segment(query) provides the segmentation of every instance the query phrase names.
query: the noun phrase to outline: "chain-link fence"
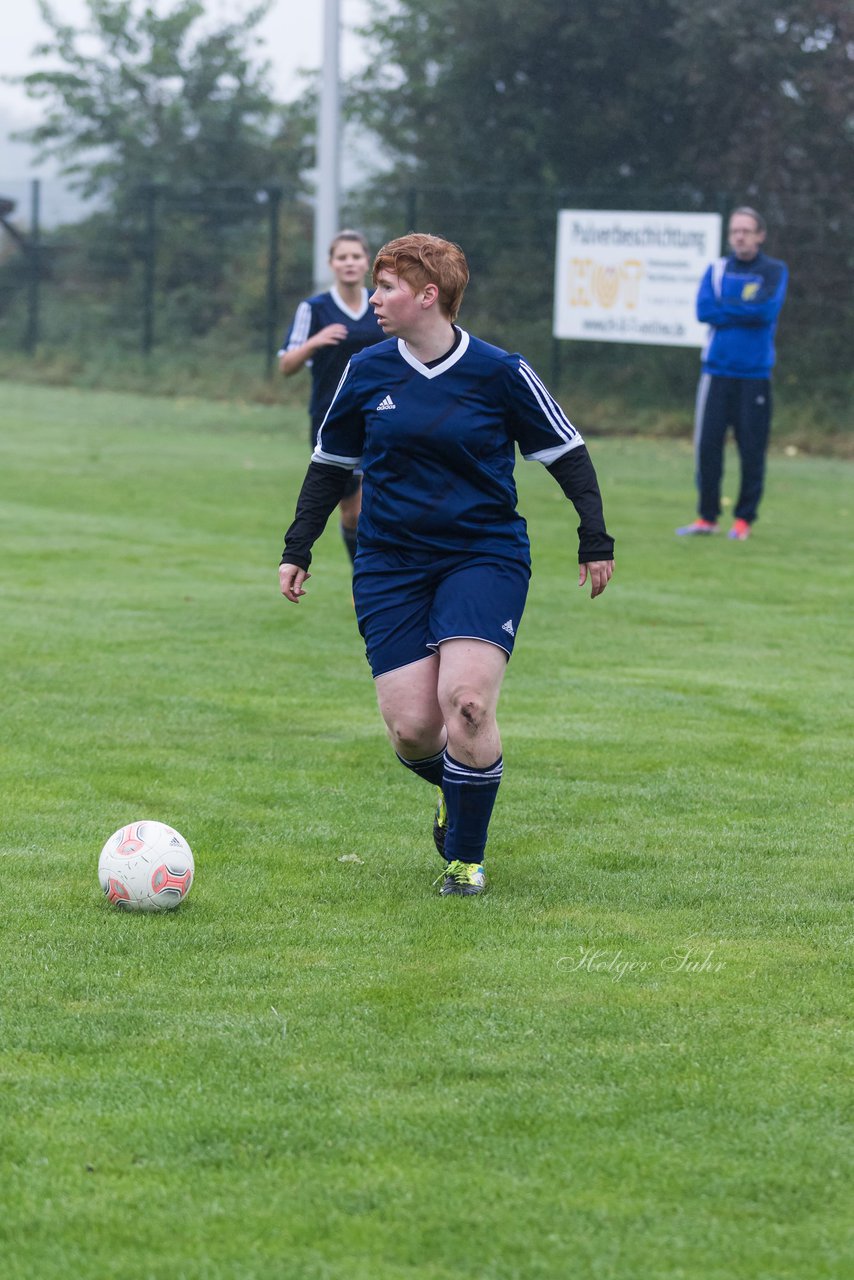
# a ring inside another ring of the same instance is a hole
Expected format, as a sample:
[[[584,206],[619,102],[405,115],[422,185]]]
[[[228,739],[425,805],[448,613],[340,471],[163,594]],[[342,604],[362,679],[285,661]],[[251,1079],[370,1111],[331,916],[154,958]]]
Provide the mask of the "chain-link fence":
[[[176,199],[161,187],[140,188],[133,211],[120,221],[96,210],[83,221],[48,229],[40,226],[37,184],[13,207],[0,205],[0,353],[16,351],[38,359],[60,350],[68,361],[144,357],[149,370],[167,359],[177,368],[183,356],[253,362],[256,376],[273,375],[275,350],[297,303],[312,291],[312,214],[308,205],[274,183],[256,190],[219,187]],[[601,378],[630,387],[646,380],[659,397],[685,400],[696,372],[696,352],[600,343],[556,343],[551,334],[556,225],[559,208],[720,212],[723,216],[743,198],[723,192],[707,197],[692,191],[614,193],[605,191],[385,186],[378,191],[348,198],[341,223],[361,228],[374,246],[409,229],[425,230],[451,238],[464,247],[473,273],[462,316],[466,325],[496,344],[523,351],[558,383],[571,372],[593,367]],[[846,209],[837,201],[810,195],[771,193],[759,202],[769,224],[767,251],[789,263],[791,280],[778,338],[780,372],[794,395],[832,400],[835,414],[850,392],[848,347],[853,305],[845,283],[854,264],[854,243]]]
[[[259,189],[223,186],[201,189],[188,197],[153,184],[138,188],[133,214],[118,219],[97,208],[83,221],[46,229],[41,221],[41,185],[34,181],[26,203],[11,200],[0,191],[0,220],[6,239],[0,246],[0,346],[18,347],[33,356],[40,348],[86,350],[104,343],[152,357],[157,348],[206,335],[231,316],[248,317],[254,342],[259,334],[267,365],[278,340],[280,281],[279,258],[282,188],[274,183]],[[240,279],[247,276],[246,297],[241,294]]]

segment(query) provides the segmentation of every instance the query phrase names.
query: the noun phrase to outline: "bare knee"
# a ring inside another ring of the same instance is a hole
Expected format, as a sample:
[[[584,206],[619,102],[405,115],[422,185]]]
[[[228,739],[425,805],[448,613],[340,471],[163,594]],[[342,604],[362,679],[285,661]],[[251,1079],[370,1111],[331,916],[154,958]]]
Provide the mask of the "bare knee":
[[[386,722],[388,736],[395,751],[407,759],[417,759],[436,750],[436,741],[441,732],[441,726],[424,717],[407,715]]]

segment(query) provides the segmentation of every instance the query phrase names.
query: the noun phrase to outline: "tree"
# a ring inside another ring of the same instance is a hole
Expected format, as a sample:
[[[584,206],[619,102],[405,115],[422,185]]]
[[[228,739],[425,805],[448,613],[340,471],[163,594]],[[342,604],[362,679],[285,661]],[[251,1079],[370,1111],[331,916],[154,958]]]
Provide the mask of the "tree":
[[[764,0],[746,6],[742,0],[719,0],[702,7],[689,0],[674,0],[677,16],[672,28],[674,70],[682,82],[686,126],[684,162],[699,185],[752,194],[799,192],[819,196],[835,193],[847,197],[854,158],[854,12],[846,0]]]
[[[29,96],[47,106],[44,120],[21,137],[37,147],[41,158],[55,157],[85,196],[103,196],[118,214],[137,202],[140,185],[159,184],[174,192],[211,184],[260,185],[271,178],[271,154],[279,113],[267,86],[268,65],[252,65],[254,31],[271,2],[266,0],[234,22],[214,32],[199,29],[205,12],[200,0],[179,0],[161,17],[150,4],[141,8],[137,0],[86,0],[92,24],[81,33],[64,24],[47,0],[39,0],[39,8],[54,37],[34,51],[39,59],[56,59],[60,65],[18,78]]]
[[[747,6],[740,0],[718,0],[700,7],[691,0],[677,0],[679,15],[673,29],[675,67],[684,84],[684,107],[687,124],[684,163],[700,190],[725,192],[730,199],[760,207],[770,223],[772,251],[789,262],[792,282],[781,328],[782,362],[809,359],[822,369],[823,386],[838,385],[843,398],[850,390],[847,348],[852,319],[850,297],[838,285],[854,262],[854,239],[848,213],[854,157],[854,12],[847,0],[762,0]]]
[[[523,12],[513,0],[400,0],[393,5],[376,5],[368,35],[378,46],[353,105],[401,164],[431,182],[575,188],[639,185],[669,179],[684,136],[681,88],[665,70],[672,50],[669,32],[674,16],[673,0],[576,0],[571,6],[548,0],[528,0]]]
[[[351,97],[351,111],[377,133],[393,167],[376,188],[388,222],[413,224],[461,240],[474,270],[466,308],[489,317],[488,335],[500,341],[514,328],[537,326],[536,344],[548,342],[549,314],[543,295],[553,271],[555,212],[560,204],[606,201],[616,208],[649,207],[651,190],[678,182],[678,159],[685,135],[679,85],[663,71],[670,51],[668,32],[674,13],[672,0],[575,0],[571,6],[548,0],[528,0],[522,12],[516,0],[400,0],[375,4],[367,37],[375,46],[368,68]]]
[[[792,298],[782,330],[795,334],[801,320],[825,352],[828,330],[839,344],[851,327],[834,282],[852,258],[851,229],[844,215],[854,163],[854,12],[846,0],[633,0],[528,1],[521,9],[517,0],[375,0],[365,35],[373,45],[371,62],[351,98],[351,111],[377,134],[392,164],[375,189],[388,223],[405,221],[463,240],[475,268],[472,298],[490,287],[489,315],[494,320],[542,317],[541,332],[548,331],[543,282],[550,278],[555,210],[558,206],[712,209],[747,201],[768,212],[774,249],[792,265]],[[806,295],[807,282],[818,302],[814,310]],[[822,253],[820,264],[813,251],[818,238]]]
[[[36,146],[40,159],[54,157],[84,196],[100,198],[101,207],[76,234],[88,258],[82,272],[107,281],[133,282],[150,302],[154,282],[169,301],[159,307],[162,323],[178,332],[205,333],[230,309],[242,305],[234,284],[258,277],[256,242],[266,254],[263,189],[273,184],[296,196],[311,155],[309,140],[312,127],[304,102],[282,107],[274,102],[268,84],[268,63],[256,60],[258,26],[273,0],[264,0],[226,25],[212,31],[200,0],[163,0],[172,6],[160,12],[143,0],[88,0],[89,28],[81,32],[65,25],[47,0],[38,4],[53,37],[34,52],[54,65],[19,78],[29,96],[45,105],[44,120],[21,136]],[[131,321],[126,289],[116,296],[116,310]],[[251,264],[251,270],[235,271],[237,258]]]
[[[854,12],[846,0],[713,0],[700,6],[691,0],[576,0],[570,5],[547,0],[528,0],[523,13],[514,0],[376,0],[367,33],[376,48],[352,107],[377,134],[400,169],[428,183],[518,185],[632,192],[685,184],[707,191],[784,185],[826,189],[830,180],[848,184],[854,135]]]

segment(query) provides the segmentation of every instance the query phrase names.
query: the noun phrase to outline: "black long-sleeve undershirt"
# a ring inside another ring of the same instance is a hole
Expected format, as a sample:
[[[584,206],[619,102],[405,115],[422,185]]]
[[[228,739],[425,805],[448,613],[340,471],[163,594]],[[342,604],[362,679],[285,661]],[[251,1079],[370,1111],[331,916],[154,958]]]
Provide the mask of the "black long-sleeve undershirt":
[[[342,498],[352,472],[342,467],[311,461],[308,468],[298,499],[294,520],[285,535],[285,545],[280,563],[294,564],[305,570],[309,568],[311,561],[311,549],[322,533],[330,516]]]
[[[563,455],[547,468],[575,507],[579,517],[579,563],[613,559],[614,542],[605,529],[601,497],[595,470],[585,445],[580,445]],[[299,496],[294,520],[286,534],[281,563],[294,564],[307,571],[311,562],[311,549],[322,533],[330,516],[340,501],[351,473],[345,468],[313,461],[309,465]]]
[[[615,541],[608,534],[605,526],[601,495],[595,470],[586,447],[582,444],[566,452],[546,468],[561,487],[565,495],[573,504],[580,519],[578,528],[579,544],[578,561],[582,563],[613,559]]]

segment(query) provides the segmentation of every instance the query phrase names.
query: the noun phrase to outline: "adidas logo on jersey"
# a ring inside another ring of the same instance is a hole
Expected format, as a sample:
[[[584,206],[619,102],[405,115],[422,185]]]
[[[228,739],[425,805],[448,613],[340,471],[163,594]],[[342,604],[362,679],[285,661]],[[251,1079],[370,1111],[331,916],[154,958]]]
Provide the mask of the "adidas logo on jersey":
[[[395,409],[396,405],[390,395],[388,395],[376,406],[376,410],[379,411]]]
[[[501,629],[506,632],[512,637],[516,636],[515,635],[512,619],[508,619],[502,626]]]

